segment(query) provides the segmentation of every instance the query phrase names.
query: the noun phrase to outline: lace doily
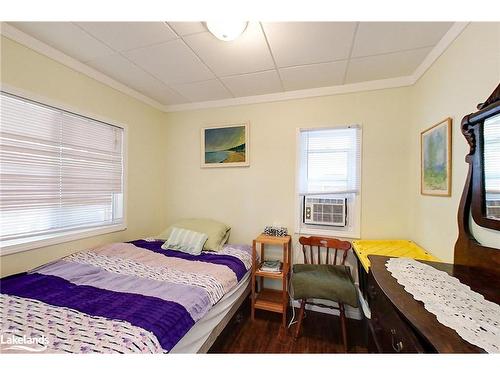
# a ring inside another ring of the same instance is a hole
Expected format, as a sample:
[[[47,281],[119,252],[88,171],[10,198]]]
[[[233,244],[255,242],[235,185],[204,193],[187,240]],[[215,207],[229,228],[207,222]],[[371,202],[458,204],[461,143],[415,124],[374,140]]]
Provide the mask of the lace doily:
[[[463,284],[457,279],[444,272],[410,258],[391,258],[386,263],[386,267],[399,284],[417,300],[423,302],[425,309],[435,315],[440,323],[454,330],[465,340],[483,349],[489,353],[500,353],[500,306],[487,300],[481,295],[471,290],[469,286]]]

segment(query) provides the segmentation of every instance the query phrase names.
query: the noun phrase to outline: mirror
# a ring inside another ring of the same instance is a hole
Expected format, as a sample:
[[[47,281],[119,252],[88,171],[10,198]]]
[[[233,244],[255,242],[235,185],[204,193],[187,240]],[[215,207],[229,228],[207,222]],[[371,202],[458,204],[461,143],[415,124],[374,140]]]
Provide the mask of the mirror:
[[[499,273],[500,267],[500,200],[500,83],[486,101],[478,105],[478,110],[463,117],[461,124],[461,131],[469,146],[469,152],[464,159],[469,166],[458,211],[458,224],[459,234],[455,246],[454,263],[464,265],[492,270]],[[484,241],[476,239],[475,234],[480,234]],[[487,237],[482,235],[487,233]]]
[[[500,114],[486,119],[484,122],[483,134],[484,150],[484,180],[486,217],[489,219],[500,220]]]

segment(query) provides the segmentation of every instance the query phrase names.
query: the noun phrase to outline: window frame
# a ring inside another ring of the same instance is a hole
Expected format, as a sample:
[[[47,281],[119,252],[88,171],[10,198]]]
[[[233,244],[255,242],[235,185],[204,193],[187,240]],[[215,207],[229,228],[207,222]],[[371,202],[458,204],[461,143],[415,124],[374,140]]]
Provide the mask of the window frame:
[[[328,125],[316,127],[306,127],[296,128],[296,146],[295,185],[295,192],[294,196],[295,202],[295,216],[294,225],[295,223],[294,234],[299,235],[328,236],[356,239],[361,238],[362,181],[363,133],[363,129],[360,123],[346,125]],[[300,187],[301,149],[301,131],[328,130],[339,130],[347,128],[351,126],[355,126],[359,129],[360,143],[361,144],[358,171],[359,169],[359,191],[357,194],[353,193],[339,194],[324,194],[329,195],[335,198],[340,197],[344,197],[348,198],[348,203],[349,226],[345,227],[331,227],[315,225],[307,225],[302,222],[303,208],[303,195],[300,194]]]
[[[102,116],[87,112],[58,101],[1,83],[0,86],[0,91],[32,101],[77,115],[85,117],[123,129],[123,207],[123,219],[122,223],[70,230],[60,233],[44,234],[21,239],[16,243],[11,244],[0,247],[0,257],[12,254],[63,243],[125,230],[127,229],[128,177],[128,128],[127,124],[120,123]]]

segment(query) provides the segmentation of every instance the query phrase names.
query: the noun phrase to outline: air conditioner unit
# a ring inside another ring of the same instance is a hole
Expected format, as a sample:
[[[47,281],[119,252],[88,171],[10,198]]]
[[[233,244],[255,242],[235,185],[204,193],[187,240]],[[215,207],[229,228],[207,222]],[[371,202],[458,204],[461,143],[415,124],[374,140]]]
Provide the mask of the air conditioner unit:
[[[308,224],[328,226],[332,226],[345,227],[347,224],[346,220],[347,214],[347,198],[334,198],[326,196],[304,196],[303,217],[303,223]]]

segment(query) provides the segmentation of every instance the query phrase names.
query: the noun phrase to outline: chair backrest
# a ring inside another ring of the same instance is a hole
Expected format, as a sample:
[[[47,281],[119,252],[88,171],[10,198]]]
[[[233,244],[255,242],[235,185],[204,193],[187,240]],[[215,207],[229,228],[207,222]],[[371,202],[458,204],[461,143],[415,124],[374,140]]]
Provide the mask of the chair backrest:
[[[339,264],[344,265],[346,258],[351,247],[351,243],[347,241],[343,241],[336,239],[311,236],[312,237],[300,237],[299,241],[302,246],[303,255],[305,264],[332,264],[334,265]],[[340,260],[337,264],[337,255],[338,251],[341,251]],[[325,249],[326,254],[323,258],[321,249]],[[330,250],[335,251],[330,257]]]

